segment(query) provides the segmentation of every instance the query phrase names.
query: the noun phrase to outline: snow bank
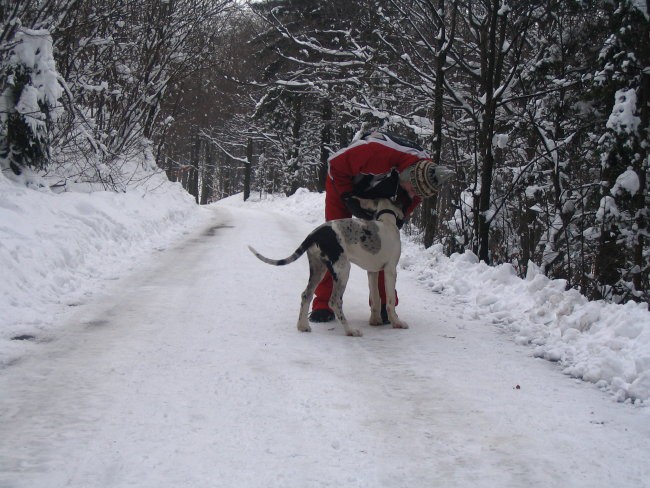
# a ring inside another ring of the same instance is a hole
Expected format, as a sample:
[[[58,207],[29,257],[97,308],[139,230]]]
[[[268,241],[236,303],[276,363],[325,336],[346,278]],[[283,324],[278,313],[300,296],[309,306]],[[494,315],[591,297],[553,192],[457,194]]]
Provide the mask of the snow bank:
[[[405,246],[401,266],[416,272],[422,284],[433,291],[453,298],[474,311],[474,316],[510,332],[517,343],[533,345],[535,356],[558,362],[566,374],[591,382],[612,393],[618,401],[644,401],[650,398],[650,315],[645,304],[631,302],[624,305],[612,304],[600,301],[590,302],[574,289],[567,290],[565,280],[552,280],[543,275],[532,262],[526,279],[519,278],[510,264],[489,267],[470,252],[445,257],[439,247],[423,250],[412,245]]]
[[[624,305],[610,304],[602,301],[590,302],[574,289],[566,290],[566,281],[546,278],[532,262],[527,277],[521,280],[511,265],[490,266],[483,263],[471,252],[446,257],[439,246],[426,249],[404,235],[400,267],[414,272],[421,284],[435,293],[450,297],[451,302],[473,312],[474,317],[508,332],[517,343],[531,346],[534,355],[558,363],[566,374],[592,383],[609,392],[619,401],[643,402],[650,399],[650,315],[645,304],[629,303]],[[260,206],[277,212],[300,216],[310,223],[316,224],[323,221],[324,195],[301,190],[289,199],[282,196],[254,197],[244,204],[240,194],[228,200],[231,205]]]
[[[137,261],[158,248],[166,246],[186,229],[197,223],[201,218],[193,199],[177,184],[169,183],[163,175],[156,174],[124,194],[100,191],[89,193],[68,192],[57,194],[44,187],[36,189],[15,183],[0,174],[0,268],[2,272],[0,283],[0,364],[12,361],[30,346],[29,341],[11,339],[22,336],[47,337],[47,329],[58,322],[56,315],[88,299],[89,295],[101,288],[102,284],[123,274]]]

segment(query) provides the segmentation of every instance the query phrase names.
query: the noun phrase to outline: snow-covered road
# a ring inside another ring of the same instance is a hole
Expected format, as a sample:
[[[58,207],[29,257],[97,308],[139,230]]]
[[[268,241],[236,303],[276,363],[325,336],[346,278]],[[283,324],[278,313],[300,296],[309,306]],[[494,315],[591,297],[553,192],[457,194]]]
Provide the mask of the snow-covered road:
[[[306,258],[286,267],[265,266],[245,249],[249,243],[271,258],[288,256],[311,228],[302,220],[260,209],[252,210],[224,204],[214,205],[211,223],[175,247],[158,254],[91,304],[83,305],[51,343],[42,344],[38,352],[0,370],[0,488],[207,487],[241,488],[298,487],[639,487],[650,486],[650,416],[647,409],[618,403],[594,387],[561,375],[554,364],[531,357],[530,349],[516,344],[502,332],[483,323],[470,306],[424,289],[408,271],[399,271],[400,316],[410,324],[408,331],[365,325],[368,317],[366,277],[354,269],[344,303],[349,322],[361,325],[363,338],[347,338],[338,324],[313,325],[311,335],[295,329],[300,294],[307,280]]]

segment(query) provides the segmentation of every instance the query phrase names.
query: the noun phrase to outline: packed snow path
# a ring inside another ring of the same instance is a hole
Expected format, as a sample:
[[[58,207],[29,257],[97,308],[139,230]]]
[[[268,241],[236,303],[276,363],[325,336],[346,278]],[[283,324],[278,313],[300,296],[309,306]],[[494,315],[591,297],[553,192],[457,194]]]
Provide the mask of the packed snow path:
[[[314,324],[312,333],[299,333],[295,328],[301,292],[307,282],[307,259],[281,268],[260,263],[245,247],[251,243],[268,257],[288,257],[311,227],[286,215],[215,204],[212,225],[143,264],[133,276],[118,281],[109,294],[79,308],[78,313],[51,342],[39,344],[39,352],[0,370],[0,487],[139,487],[245,488],[290,487],[650,487],[650,419],[646,408],[615,403],[593,386],[562,376],[554,364],[531,357],[530,350],[480,320],[468,306],[422,289],[408,272],[399,271],[400,316],[410,324],[408,331],[368,326],[366,275],[355,269],[343,303],[351,325],[361,325],[363,338],[347,338],[338,324]]]

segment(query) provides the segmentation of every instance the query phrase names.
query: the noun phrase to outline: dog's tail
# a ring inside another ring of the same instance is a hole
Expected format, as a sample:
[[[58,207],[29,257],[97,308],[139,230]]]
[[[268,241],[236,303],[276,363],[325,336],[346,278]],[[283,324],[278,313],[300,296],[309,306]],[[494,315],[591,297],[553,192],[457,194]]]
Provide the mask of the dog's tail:
[[[248,248],[256,257],[265,263],[278,266],[283,265],[289,264],[295,261],[302,256],[309,247],[311,243],[308,237],[301,245],[300,245],[292,255],[286,258],[278,260],[274,260],[266,257],[262,255],[251,246],[249,244]]]

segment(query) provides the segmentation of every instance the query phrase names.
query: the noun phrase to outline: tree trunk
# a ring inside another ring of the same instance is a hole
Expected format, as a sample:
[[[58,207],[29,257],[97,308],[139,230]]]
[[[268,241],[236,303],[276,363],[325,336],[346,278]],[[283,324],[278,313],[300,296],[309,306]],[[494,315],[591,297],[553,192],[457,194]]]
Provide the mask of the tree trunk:
[[[245,202],[250,196],[251,174],[251,170],[253,158],[253,139],[249,137],[247,145],[247,161],[244,166],[244,189],[243,198]]]
[[[332,129],[332,101],[328,98],[323,100],[322,111],[322,116],[323,126],[321,134],[320,162],[319,171],[318,191],[321,192],[325,191],[325,187],[328,170],[328,160],[330,153],[329,147],[331,143]]]
[[[632,199],[632,209],[636,212],[635,221],[637,228],[637,240],[634,246],[632,258],[635,271],[631,277],[636,291],[645,291],[647,298],[648,294],[649,279],[648,275],[649,270],[643,253],[647,242],[643,232],[647,232],[650,225],[650,208],[646,192],[647,182],[647,171],[642,164],[634,164],[641,188]],[[646,70],[641,75],[641,80],[639,90],[639,99],[638,103],[640,120],[639,129],[640,134],[648,133],[650,129],[650,74]],[[649,147],[637,147],[637,151],[641,154],[640,161],[648,161]],[[650,36],[650,23],[646,23],[646,31],[645,40]],[[647,306],[650,310],[650,299]],[[650,0],[646,2],[650,8]]]
[[[478,255],[479,259],[490,265],[489,240],[490,219],[488,219],[488,212],[490,208],[491,187],[492,183],[494,164],[494,158],[490,147],[484,158],[481,173],[481,187],[479,199],[479,210],[478,217],[479,221],[478,232],[479,232],[478,239],[479,248],[478,249]]]
[[[169,158],[163,156],[161,163],[161,167],[163,167],[168,178],[170,182],[178,182],[178,169],[174,167],[174,162]]]
[[[194,197],[197,204],[199,203],[199,160],[200,156],[201,140],[197,137],[195,137],[192,150],[191,162],[191,166],[189,170],[188,181],[188,192]]]
[[[214,159],[212,147],[208,145],[205,150],[205,164],[203,168],[203,173],[201,181],[200,204],[205,205],[209,203],[213,193],[214,166]]]
[[[296,95],[293,103],[294,119],[292,127],[292,143],[290,173],[290,184],[287,196],[291,196],[297,191],[300,186],[301,182],[298,174],[300,166],[299,162],[301,142],[300,138],[303,120],[303,113],[302,100],[299,95]]]
[[[484,41],[484,49],[485,69],[482,82],[485,95],[485,102],[479,137],[480,151],[483,162],[481,170],[481,184],[479,200],[478,251],[478,258],[490,265],[490,251],[489,247],[490,227],[492,216],[488,216],[491,204],[491,192],[495,162],[492,145],[492,141],[495,131],[497,99],[495,101],[495,90],[501,81],[502,61],[501,48],[503,44],[503,34],[506,23],[506,16],[498,13],[500,9],[499,2],[494,1],[489,14],[490,20],[487,31],[483,31]],[[497,41],[497,32],[499,28],[499,22],[501,22],[501,38]]]
[[[451,46],[455,29],[456,9],[454,3],[451,18],[451,35],[449,39],[447,37],[446,28],[444,22],[440,27],[439,36],[437,40],[438,47],[436,59],[436,75],[434,95],[434,110],[433,123],[434,131],[432,153],[432,159],[435,164],[440,164],[442,154],[442,128],[444,111],[443,110],[444,82],[445,68],[447,53]],[[424,200],[422,207],[422,211],[424,231],[424,245],[426,249],[433,245],[438,223],[438,218],[437,205],[438,195]],[[438,5],[438,11],[444,14],[445,10],[445,0],[439,0]]]

